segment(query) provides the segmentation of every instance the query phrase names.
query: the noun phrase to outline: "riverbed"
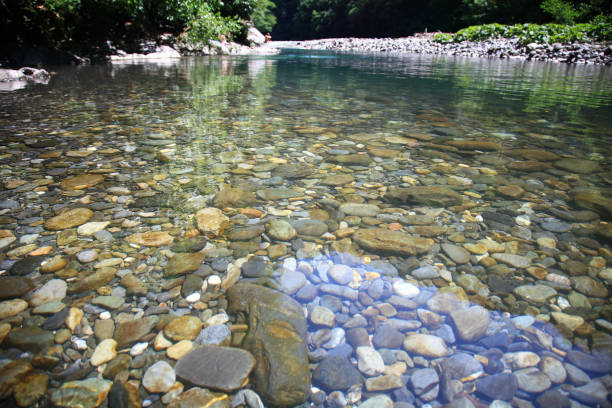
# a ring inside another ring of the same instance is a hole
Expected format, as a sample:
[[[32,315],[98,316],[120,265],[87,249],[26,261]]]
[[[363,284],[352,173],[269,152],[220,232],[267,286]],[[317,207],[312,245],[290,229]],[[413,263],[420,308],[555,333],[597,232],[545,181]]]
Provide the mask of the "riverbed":
[[[6,406],[233,406],[367,407],[593,406],[610,404],[612,384],[611,228],[612,72],[609,67],[426,55],[343,54],[292,49],[278,55],[194,57],[143,63],[54,67],[50,81],[0,93],[0,337],[0,397]]]

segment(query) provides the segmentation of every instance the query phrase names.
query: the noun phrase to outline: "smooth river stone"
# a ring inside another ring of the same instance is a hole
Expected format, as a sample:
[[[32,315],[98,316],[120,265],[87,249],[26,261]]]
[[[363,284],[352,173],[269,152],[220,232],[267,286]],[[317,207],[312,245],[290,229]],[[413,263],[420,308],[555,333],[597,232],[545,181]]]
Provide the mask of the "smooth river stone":
[[[175,371],[170,364],[164,361],[158,361],[147,369],[142,379],[142,386],[148,391],[152,393],[167,393],[176,380],[176,376]]]
[[[434,242],[432,239],[413,236],[397,231],[392,231],[382,228],[373,228],[371,229],[363,229],[359,230],[353,235],[353,239],[362,247],[373,252],[378,252],[386,254],[393,254],[407,256],[427,253],[433,246]]]
[[[4,345],[16,347],[22,350],[37,353],[42,351],[52,345],[54,341],[54,336],[52,332],[35,327],[27,327],[23,328],[13,328],[6,338]]]
[[[378,206],[372,204],[350,203],[343,203],[339,208],[344,214],[349,215],[363,217],[376,217],[380,210]]]
[[[186,315],[177,318],[169,322],[164,328],[164,335],[169,339],[174,341],[189,340],[195,339],[199,333],[203,325],[202,321],[198,317]]]
[[[122,322],[116,329],[114,337],[118,342],[118,348],[122,349],[140,340],[151,332],[151,331],[159,321],[158,316],[149,316],[143,318],[125,322]]]
[[[557,294],[556,290],[548,286],[542,285],[524,285],[514,289],[514,294],[525,300],[538,304],[543,304],[551,297]]]
[[[279,219],[272,219],[268,225],[268,234],[273,238],[277,240],[284,241],[288,241],[296,237],[297,233],[294,227],[287,221]]]
[[[10,397],[14,386],[23,381],[24,377],[32,371],[32,367],[30,363],[24,360],[13,360],[15,361],[5,360],[0,370],[0,398],[3,399]]]
[[[21,299],[11,299],[13,300],[8,300],[0,302],[0,320],[3,319],[14,316],[20,313],[28,307],[28,303]]]
[[[424,334],[411,334],[406,337],[403,344],[405,349],[409,352],[428,357],[437,358],[444,357],[449,352],[444,340],[436,336]]]
[[[306,341],[307,335],[307,325],[301,305],[288,296],[280,292],[260,286],[241,282],[230,288],[227,292],[230,313],[244,312],[248,315],[249,329],[241,347],[251,352],[257,362],[251,379],[255,390],[267,404],[274,406],[293,406],[301,404],[308,398],[311,383]]]
[[[491,255],[494,259],[498,261],[509,265],[516,268],[528,268],[531,264],[531,260],[528,258],[523,256],[511,254],[503,253],[495,253]]]
[[[138,233],[131,235],[126,238],[127,241],[133,244],[145,246],[155,247],[171,245],[175,239],[166,232],[162,231],[149,231],[142,233]]]
[[[475,150],[486,151],[495,151],[501,149],[501,144],[498,142],[494,142],[482,140],[451,140],[444,143],[450,146],[456,147],[462,150],[467,150],[471,151]]]
[[[66,295],[67,289],[67,285],[65,281],[60,279],[52,279],[35,292],[28,302],[33,307],[39,306],[45,303],[55,300],[59,300],[63,299]]]
[[[205,258],[205,254],[201,252],[195,252],[191,253],[175,253],[173,257],[169,260],[165,270],[167,276],[173,276],[185,274],[196,270],[200,267],[203,262]]]
[[[354,180],[354,176],[347,174],[330,174],[320,181],[322,184],[332,186],[340,186],[352,183]]]
[[[404,188],[393,188],[383,197],[388,201],[395,203],[399,202],[400,204],[411,203],[429,206],[440,207],[459,205],[463,202],[463,197],[453,190],[443,187],[415,186],[416,187]]]
[[[36,402],[46,395],[48,388],[49,376],[46,374],[30,373],[17,384],[13,389],[13,396],[19,407],[27,407],[36,406]]]
[[[110,223],[108,220],[103,222],[88,222],[82,225],[77,228],[77,234],[85,236],[91,236],[100,231],[106,228]]]
[[[60,184],[61,190],[79,190],[88,188],[96,185],[104,181],[104,176],[97,174],[82,174],[64,179]]]
[[[112,339],[105,339],[98,344],[95,349],[91,357],[90,361],[93,366],[96,367],[105,363],[115,358],[117,354],[116,351],[117,342]]]
[[[229,218],[223,214],[221,210],[213,207],[208,207],[199,210],[195,215],[196,224],[199,230],[205,235],[212,238],[216,237],[222,234],[224,230],[229,224]]]
[[[269,188],[257,190],[256,194],[259,198],[263,200],[270,201],[293,198],[302,196],[302,194],[292,189],[284,187],[273,187]]]
[[[98,407],[105,401],[113,383],[112,381],[95,378],[89,378],[84,380],[66,382],[58,389],[51,394],[51,400],[54,405],[58,407],[67,407],[71,408],[84,407]]]
[[[540,393],[546,390],[551,387],[551,382],[547,375],[543,373],[538,369],[534,367],[527,368],[515,371],[514,374],[517,380],[518,384],[518,388],[525,392],[534,393]]]
[[[78,293],[90,290],[94,290],[110,282],[114,278],[116,273],[116,269],[112,268],[101,268],[93,273],[77,281],[71,283],[71,285],[68,291],[71,293]]]
[[[466,342],[474,342],[480,339],[485,335],[489,322],[489,312],[481,306],[474,306],[466,309],[457,309],[451,312],[451,318],[454,324],[460,339]]]
[[[13,298],[21,296],[30,291],[33,287],[32,281],[28,278],[17,276],[0,276],[0,299],[6,299]]]
[[[238,348],[204,345],[195,348],[180,359],[175,366],[175,370],[178,377],[182,380],[201,387],[214,389],[226,392],[232,392],[242,387],[255,365],[255,360],[249,352]]]
[[[45,221],[44,227],[49,230],[62,230],[78,226],[87,222],[94,214],[90,209],[80,207],[68,210],[60,214]]]
[[[588,174],[602,170],[599,164],[593,161],[580,159],[565,158],[555,162],[554,165],[556,167],[570,172],[584,174]]]
[[[234,188],[226,187],[219,191],[215,196],[213,201],[213,205],[220,208],[229,207],[234,207],[239,208],[248,207],[252,205],[256,202],[256,198],[254,193],[249,191],[245,191],[239,188]]]
[[[445,243],[441,243],[441,247],[445,254],[449,256],[452,260],[454,262],[458,264],[464,264],[470,262],[470,253],[462,247],[453,244]]]
[[[482,395],[491,400],[496,400],[511,401],[516,393],[518,388],[517,378],[512,373],[502,373],[488,376],[477,380],[476,385],[476,393]]]

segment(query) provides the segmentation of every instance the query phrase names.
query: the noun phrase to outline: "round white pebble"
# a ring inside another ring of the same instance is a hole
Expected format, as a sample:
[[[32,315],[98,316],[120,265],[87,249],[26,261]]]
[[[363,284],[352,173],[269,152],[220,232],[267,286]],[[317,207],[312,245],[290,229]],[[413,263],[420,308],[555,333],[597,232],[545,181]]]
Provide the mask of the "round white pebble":
[[[148,346],[148,342],[141,342],[133,345],[130,350],[130,355],[132,356],[136,356],[141,354],[146,350]]]

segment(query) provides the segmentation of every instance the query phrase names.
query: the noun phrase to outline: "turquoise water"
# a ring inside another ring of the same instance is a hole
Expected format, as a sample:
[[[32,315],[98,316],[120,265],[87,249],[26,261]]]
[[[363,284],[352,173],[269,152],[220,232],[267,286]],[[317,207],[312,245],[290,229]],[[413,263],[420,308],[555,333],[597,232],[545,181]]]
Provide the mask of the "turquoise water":
[[[276,56],[184,58],[174,62],[53,68],[50,82],[0,94],[0,174],[5,182],[0,200],[15,200],[19,205],[2,206],[2,238],[15,236],[14,242],[2,241],[1,269],[7,270],[33,250],[49,246],[45,260],[57,255],[70,263],[54,276],[69,283],[94,270],[91,263],[74,259],[82,251],[95,250],[101,259],[120,258],[118,269],[135,272],[152,297],[126,295],[118,279],[105,283],[129,305],[123,312],[137,315],[139,309],[168,303],[169,308],[202,317],[224,312],[227,303],[211,290],[217,283],[194,289],[204,304],[187,301],[186,283],[163,276],[168,257],[205,248],[206,261],[193,275],[230,280],[230,268],[258,258],[271,272],[242,269],[242,277],[279,288],[299,301],[309,316],[308,343],[312,370],[337,347],[349,342],[347,322],[367,316],[362,327],[372,337],[385,322],[407,336],[418,332],[445,340],[449,356],[463,352],[475,371],[445,376],[441,356],[421,355],[404,347],[376,347],[388,368],[384,386],[372,380],[384,371],[363,373],[365,385],[335,389],[317,376],[310,405],[358,404],[370,397],[387,396],[400,406],[435,406],[465,395],[487,404],[491,399],[477,382],[500,373],[499,366],[520,378],[513,403],[546,406],[552,399],[537,399],[547,392],[591,406],[610,398],[606,368],[590,366],[591,352],[611,352],[610,259],[612,104],[612,71],[609,67],[431,56],[388,57],[288,50]],[[85,206],[93,210],[91,221],[109,221],[102,235],[83,234],[66,243],[42,224],[65,207]],[[471,340],[461,339],[452,311],[429,302],[435,295],[448,292],[489,312],[490,324]],[[194,214],[203,207],[217,207],[229,218],[225,231],[210,232],[194,224]],[[174,244],[157,248],[127,240],[133,233],[163,230],[174,238]],[[82,173],[102,174],[102,183],[72,189],[60,183]],[[330,326],[312,322],[311,312],[320,305],[336,315]],[[326,274],[335,265],[345,265],[354,272],[346,284]],[[320,287],[334,282],[354,290],[354,299]],[[359,237],[367,229],[376,229],[378,240],[390,239],[387,248]],[[512,361],[523,350],[548,363],[525,364]],[[273,231],[269,224],[274,218],[289,222],[295,231]],[[44,320],[34,314],[17,324],[40,325]],[[52,276],[33,269],[31,277],[44,281]],[[304,286],[317,288],[313,297],[299,293]],[[573,374],[552,379],[552,368]],[[358,356],[349,349],[347,357],[358,367]],[[85,315],[93,327],[97,315],[93,310]],[[409,297],[413,303],[400,303],[393,295]],[[68,294],[64,303],[77,302],[78,296]],[[423,249],[400,249],[417,245],[411,240],[418,239]],[[70,356],[88,358],[75,349]]]

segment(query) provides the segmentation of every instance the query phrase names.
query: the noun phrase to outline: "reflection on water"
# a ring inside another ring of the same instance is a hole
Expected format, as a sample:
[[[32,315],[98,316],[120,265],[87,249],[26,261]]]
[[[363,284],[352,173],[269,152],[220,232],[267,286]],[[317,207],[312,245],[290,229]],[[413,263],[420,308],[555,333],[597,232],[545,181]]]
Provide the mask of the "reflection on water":
[[[315,406],[336,407],[351,404],[367,406],[436,406],[453,400],[453,406],[478,406],[498,398],[518,406],[592,406],[609,403],[612,308],[609,303],[612,200],[610,186],[610,146],[612,139],[612,71],[606,67],[425,56],[385,57],[290,52],[272,57],[183,58],[170,64],[135,64],[57,68],[48,85],[29,84],[24,89],[0,93],[0,172],[5,188],[0,193],[0,268],[10,275],[30,277],[41,284],[52,276],[92,296],[70,293],[63,301],[85,311],[85,319],[92,328],[104,309],[91,303],[94,296],[111,293],[125,301],[126,307],[105,310],[115,326],[144,314],[192,314],[206,321],[227,309],[222,292],[241,278],[280,287],[304,305],[310,322],[308,341],[315,391],[308,402]],[[24,313],[10,316],[11,327],[43,325],[48,320],[26,304]],[[82,277],[109,273],[109,268],[120,277],[90,288]],[[90,356],[71,341],[61,344],[70,361]],[[63,210],[86,206],[85,219],[65,219]],[[321,366],[340,363],[342,375],[331,378]],[[78,329],[74,339],[97,343],[89,331]],[[42,276],[32,259],[49,261]],[[153,360],[165,355],[164,350],[147,348]],[[160,398],[140,388],[147,404]],[[142,377],[144,369],[134,368],[133,379]],[[10,343],[20,350],[19,338],[13,335]]]

